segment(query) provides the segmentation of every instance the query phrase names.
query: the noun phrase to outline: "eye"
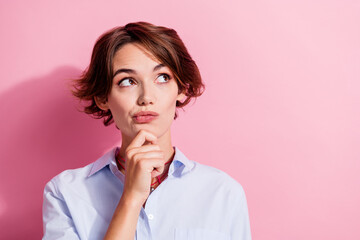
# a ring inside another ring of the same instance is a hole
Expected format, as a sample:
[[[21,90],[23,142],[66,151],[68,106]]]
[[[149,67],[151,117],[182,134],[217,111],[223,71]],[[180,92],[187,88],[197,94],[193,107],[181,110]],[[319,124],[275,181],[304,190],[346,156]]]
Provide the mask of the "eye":
[[[167,74],[160,74],[157,79],[159,81],[157,82],[163,83],[168,82],[170,80],[170,76]]]
[[[134,85],[135,83],[135,81],[130,78],[125,78],[121,80],[118,84],[120,87],[124,87]]]

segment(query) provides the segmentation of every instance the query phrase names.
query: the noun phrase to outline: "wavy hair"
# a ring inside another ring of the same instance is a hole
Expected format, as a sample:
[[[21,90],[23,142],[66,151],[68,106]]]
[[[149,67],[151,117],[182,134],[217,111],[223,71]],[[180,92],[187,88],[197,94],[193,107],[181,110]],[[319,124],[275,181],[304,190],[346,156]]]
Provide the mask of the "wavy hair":
[[[191,99],[200,96],[203,92],[205,88],[198,68],[195,62],[191,57],[182,41],[175,30],[161,26],[157,26],[146,22],[135,22],[129,23],[124,26],[114,28],[106,32],[99,37],[94,46],[91,58],[90,64],[78,79],[74,79],[73,84],[72,94],[80,100],[88,102],[83,111],[98,119],[103,118],[104,125],[107,126],[114,122],[112,114],[109,110],[102,110],[96,105],[95,98],[106,101],[111,90],[113,78],[113,59],[117,51],[124,45],[128,43],[135,43],[140,44],[157,58],[160,62],[168,67],[173,73],[177,83],[179,91],[185,93],[186,98],[183,102],[176,101],[176,107],[183,107],[189,103]],[[177,119],[177,112],[173,118]]]

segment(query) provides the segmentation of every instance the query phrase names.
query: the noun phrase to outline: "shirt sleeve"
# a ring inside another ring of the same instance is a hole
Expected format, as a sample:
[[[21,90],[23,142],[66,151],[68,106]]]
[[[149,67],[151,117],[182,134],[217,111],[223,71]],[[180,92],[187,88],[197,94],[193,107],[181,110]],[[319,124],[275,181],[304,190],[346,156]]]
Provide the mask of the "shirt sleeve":
[[[43,200],[43,230],[44,234],[43,236],[43,240],[60,240],[64,239],[69,240],[78,240],[80,239],[78,235],[72,218],[68,208],[64,200],[58,192],[54,183],[51,180],[45,187],[44,191]]]
[[[238,186],[240,187],[239,192],[240,190],[240,194],[237,194],[237,198],[236,204],[234,207],[234,212],[232,224],[231,229],[232,232],[231,237],[232,240],[251,240],[251,234],[249,217],[247,203],[245,193],[242,187]]]

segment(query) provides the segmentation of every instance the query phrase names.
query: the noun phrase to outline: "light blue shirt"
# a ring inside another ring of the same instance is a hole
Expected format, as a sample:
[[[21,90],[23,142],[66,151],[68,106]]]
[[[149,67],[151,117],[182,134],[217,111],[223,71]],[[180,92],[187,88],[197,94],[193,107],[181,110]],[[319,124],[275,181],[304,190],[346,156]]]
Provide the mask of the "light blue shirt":
[[[179,149],[175,147],[175,156],[169,168],[168,177],[149,195],[145,207],[141,209],[137,224],[135,239],[140,240],[184,240],[188,239],[199,240],[250,240],[251,236],[247,205],[243,189],[238,182],[225,173],[215,168],[189,160]],[[125,176],[118,170],[115,159],[115,147],[96,161],[82,168],[64,171],[47,183],[44,191],[43,214],[44,239],[54,240],[59,239],[94,239],[98,240],[103,239],[123,191]]]

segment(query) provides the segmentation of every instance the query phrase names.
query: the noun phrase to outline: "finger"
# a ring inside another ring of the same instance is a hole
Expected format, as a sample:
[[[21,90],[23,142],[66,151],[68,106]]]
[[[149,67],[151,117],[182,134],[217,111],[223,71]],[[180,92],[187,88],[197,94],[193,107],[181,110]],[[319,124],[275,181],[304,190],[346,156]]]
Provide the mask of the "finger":
[[[129,144],[128,149],[131,149],[137,147],[141,147],[147,141],[153,144],[156,144],[157,142],[157,137],[153,134],[148,131],[144,130],[140,130],[138,134],[135,137],[131,143]]]
[[[160,150],[156,150],[156,151],[143,152],[139,152],[135,154],[134,154],[133,158],[135,161],[135,162],[140,160],[143,161],[143,160],[147,161],[149,159],[155,158],[160,159],[164,159],[164,152]]]
[[[150,144],[152,145],[144,145],[138,148],[137,147],[137,152],[145,152],[156,151],[160,151],[161,149],[159,145],[155,144]]]
[[[131,149],[130,149],[125,153],[127,154],[126,157],[128,159],[133,159],[134,156],[142,153],[155,152],[163,152],[158,145],[143,145],[143,146]],[[137,159],[139,159],[138,156]],[[139,156],[141,156],[140,154]]]
[[[164,172],[165,168],[164,162],[162,161],[160,162],[158,161],[153,164],[155,164],[152,172],[151,173],[151,178],[152,178],[156,177],[160,175]]]
[[[142,162],[142,168],[143,168],[149,173],[151,173],[151,176],[152,178],[158,176],[163,173],[164,169],[165,169],[165,165],[163,160],[161,159],[156,158],[152,158],[150,159],[146,159],[146,161]]]

